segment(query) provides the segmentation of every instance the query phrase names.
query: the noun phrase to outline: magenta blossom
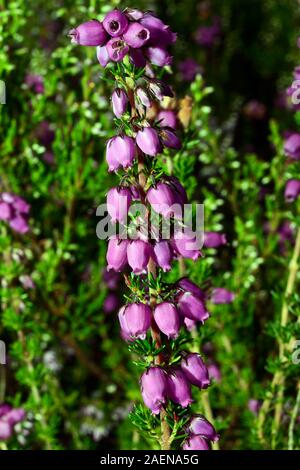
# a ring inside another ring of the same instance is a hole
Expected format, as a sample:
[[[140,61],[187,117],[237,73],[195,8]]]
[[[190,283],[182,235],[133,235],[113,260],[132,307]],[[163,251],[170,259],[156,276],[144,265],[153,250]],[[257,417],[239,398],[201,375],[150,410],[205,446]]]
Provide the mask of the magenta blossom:
[[[202,359],[200,355],[196,353],[190,353],[183,358],[181,362],[181,368],[187,378],[192,384],[204,389],[210,385],[210,382],[207,368]]]
[[[106,259],[108,264],[107,269],[109,270],[113,269],[115,271],[122,271],[127,264],[127,252],[128,240],[122,240],[116,237],[114,237],[109,240]]]
[[[81,24],[77,28],[70,30],[69,35],[71,38],[71,42],[77,44],[85,46],[103,46],[107,40],[108,37],[102,24],[102,23],[95,19],[94,19]]]
[[[128,28],[126,32],[124,33],[123,37],[128,45],[132,47],[133,48],[139,48],[145,45],[149,39],[150,37],[150,33],[148,29],[139,23],[137,22],[132,22],[134,23],[130,23]]]
[[[14,430],[14,426],[25,419],[25,411],[20,408],[13,408],[9,405],[5,404],[0,404],[0,441],[4,441],[9,439],[12,435]]]
[[[125,33],[128,27],[128,22],[129,24],[127,17],[124,13],[119,10],[113,10],[106,15],[103,21],[103,25],[108,34],[113,37],[120,36]]]
[[[205,438],[210,441],[215,442],[219,440],[219,436],[216,431],[214,427],[205,417],[201,415],[196,415],[191,421],[189,425],[189,432],[193,435],[199,435]]]
[[[128,136],[124,135],[120,135],[112,138],[107,142],[106,151],[106,159],[109,166],[109,171],[113,171],[117,170],[122,167],[124,169],[132,166],[134,160],[135,154],[135,144],[134,139]]]
[[[300,194],[300,180],[298,179],[290,179],[286,184],[284,195],[286,202],[292,202],[296,200]]]
[[[227,304],[232,302],[235,298],[235,294],[232,292],[224,288],[215,288],[212,293],[211,298],[211,302],[215,304]]]
[[[161,332],[165,334],[169,338],[175,338],[178,336],[180,327],[180,320],[178,312],[174,304],[167,302],[162,302],[155,307],[154,312],[154,317],[155,321]]]
[[[42,76],[41,75],[33,74],[27,74],[25,80],[26,85],[33,91],[37,94],[44,94],[45,89],[44,85],[44,81]]]
[[[178,68],[181,76],[184,81],[188,82],[192,82],[198,73],[203,73],[203,69],[195,60],[191,58],[186,59],[180,63]]]
[[[152,247],[149,242],[141,240],[133,240],[129,242],[127,249],[127,254],[128,262],[132,270],[135,274],[139,274],[146,273],[148,263],[150,258],[152,254]]]
[[[129,51],[129,47],[124,40],[120,37],[116,37],[109,40],[106,45],[107,52],[110,59],[115,62],[119,62],[123,60],[123,59]]]
[[[119,313],[119,318],[121,329],[132,338],[145,338],[147,332],[150,327],[151,321],[151,310],[149,306],[142,303],[132,303],[122,307]]]
[[[147,407],[151,410],[153,414],[158,414],[160,411],[167,398],[168,388],[167,378],[166,374],[162,368],[158,367],[151,367],[145,372],[144,372],[141,378],[141,390],[144,402]]]
[[[127,220],[128,211],[132,201],[132,194],[129,188],[118,187],[116,188],[112,188],[108,191],[107,198],[107,208],[108,212],[111,217],[112,223],[117,221],[124,224]]]
[[[210,450],[210,446],[209,441],[204,438],[204,437],[192,435],[184,442],[183,446],[183,450],[188,450],[192,451],[199,450]]]
[[[209,248],[217,248],[227,243],[226,236],[226,235],[221,233],[215,232],[205,232],[204,235],[204,247]]]
[[[209,313],[206,309],[204,302],[200,299],[189,292],[186,292],[179,295],[178,300],[178,306],[179,312],[183,317],[187,317],[195,321],[199,321],[203,324],[209,317]]]
[[[157,120],[158,120],[160,125],[164,128],[165,127],[175,129],[177,128],[177,116],[175,111],[166,109],[160,111],[157,116]]]
[[[186,407],[191,404],[193,400],[192,401],[190,386],[188,381],[184,373],[179,369],[175,368],[167,375],[168,381],[168,395],[171,400],[183,407]]]
[[[126,112],[126,110],[128,102],[128,97],[126,93],[123,89],[119,88],[116,88],[113,93],[112,96],[112,103],[113,111],[116,117],[119,118]]]
[[[284,146],[284,150],[287,156],[295,160],[299,160],[300,158],[300,133],[291,133],[285,140]]]
[[[0,196],[0,220],[6,221],[13,230],[19,233],[23,234],[27,233],[29,229],[28,220],[29,213],[30,209],[30,205],[21,197],[10,193],[2,193]]]
[[[138,131],[136,138],[136,142],[139,148],[146,154],[150,156],[155,156],[162,151],[162,145],[159,138],[158,133],[156,130],[150,127],[144,127]]]

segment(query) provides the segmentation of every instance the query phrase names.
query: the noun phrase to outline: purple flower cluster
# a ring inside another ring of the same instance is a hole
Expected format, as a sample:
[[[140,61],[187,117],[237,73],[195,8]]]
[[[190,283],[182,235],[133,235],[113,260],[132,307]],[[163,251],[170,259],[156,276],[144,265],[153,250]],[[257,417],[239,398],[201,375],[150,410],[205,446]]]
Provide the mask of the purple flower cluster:
[[[148,62],[161,67],[172,64],[172,57],[168,51],[168,46],[172,45],[176,40],[176,34],[158,18],[151,13],[144,13],[134,9],[127,9],[123,11],[115,10],[108,13],[102,22],[95,19],[89,21],[82,24],[76,28],[71,30],[69,34],[73,42],[80,45],[97,47],[97,56],[100,63],[104,68],[110,62],[121,62],[127,54],[132,62],[136,67],[145,67]]]
[[[162,408],[166,403],[168,399],[184,407],[188,406],[192,403],[191,384],[201,389],[207,388],[210,383],[207,369],[200,355],[193,353],[187,353],[182,357],[180,365],[167,367],[151,366],[141,375],[141,391],[145,405],[151,410],[153,414],[158,414]]]
[[[24,199],[19,196],[9,193],[5,192],[0,195],[0,220],[6,221],[13,230],[19,233],[23,234],[28,232],[29,228],[28,221],[30,206]]]
[[[182,144],[171,127],[163,127],[157,126],[157,128],[149,127],[142,127],[135,133],[135,137],[132,137],[122,134],[113,137],[107,142],[106,151],[106,159],[109,167],[109,171],[116,171],[120,169],[127,169],[133,166],[137,153],[140,151],[149,156],[154,157],[161,153],[164,147],[175,149],[180,149]],[[114,112],[118,118],[124,113],[127,105],[127,102],[123,94],[121,95],[123,104],[115,99],[113,103]]]
[[[12,435],[14,430],[14,426],[25,419],[25,411],[20,408],[13,408],[7,404],[0,404],[0,441],[4,441],[9,439]]]

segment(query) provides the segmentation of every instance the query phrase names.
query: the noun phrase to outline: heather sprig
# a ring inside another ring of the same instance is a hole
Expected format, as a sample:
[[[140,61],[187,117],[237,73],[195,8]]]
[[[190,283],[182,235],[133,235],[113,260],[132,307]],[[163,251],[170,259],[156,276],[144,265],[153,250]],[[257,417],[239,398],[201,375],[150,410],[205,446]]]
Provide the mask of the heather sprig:
[[[199,248],[195,248],[195,237],[189,229],[179,233],[180,221],[183,217],[182,210],[188,199],[184,188],[178,179],[160,170],[160,158],[174,159],[168,149],[180,151],[182,143],[176,132],[176,116],[158,111],[163,97],[173,97],[173,92],[157,68],[171,65],[171,58],[168,47],[175,42],[176,36],[167,25],[154,15],[133,10],[114,10],[106,15],[102,23],[95,20],[84,23],[70,32],[73,42],[98,47],[97,54],[100,63],[115,80],[115,88],[112,95],[112,108],[115,115],[118,133],[110,138],[106,147],[106,158],[110,172],[123,170],[120,184],[108,192],[107,199],[108,209],[112,222],[126,226],[126,221],[133,199],[138,200],[144,207],[143,213],[137,212],[132,220],[136,222],[136,235],[133,239],[115,236],[110,239],[107,253],[108,269],[123,271],[128,265],[132,271],[130,277],[125,276],[126,284],[131,290],[131,296],[126,296],[127,302],[118,313],[122,337],[130,344],[130,349],[144,358],[139,365],[144,361],[147,366],[140,379],[142,397],[147,408],[160,417],[160,431],[156,430],[157,422],[141,416],[141,408],[132,413],[133,422],[144,432],[146,419],[152,435],[157,437],[162,449],[170,449],[178,434],[185,432],[169,416],[180,422],[181,408],[185,414],[185,421],[192,420],[192,414],[188,406],[192,403],[191,385],[205,389],[210,383],[206,366],[198,353],[189,354],[186,350],[187,340],[177,342],[180,331],[185,329],[184,320],[189,319],[203,324],[209,317],[205,302],[205,297],[197,286],[190,281],[168,285],[163,279],[165,271],[169,271],[175,258],[189,258],[196,260],[201,254]],[[155,234],[145,226],[151,210],[162,216],[171,218],[174,234],[167,240],[162,239],[159,229]],[[187,429],[188,440],[183,448],[208,449],[216,438],[202,432]],[[209,233],[205,235],[206,246],[218,246],[226,241],[223,235]],[[189,334],[183,332],[183,337]]]

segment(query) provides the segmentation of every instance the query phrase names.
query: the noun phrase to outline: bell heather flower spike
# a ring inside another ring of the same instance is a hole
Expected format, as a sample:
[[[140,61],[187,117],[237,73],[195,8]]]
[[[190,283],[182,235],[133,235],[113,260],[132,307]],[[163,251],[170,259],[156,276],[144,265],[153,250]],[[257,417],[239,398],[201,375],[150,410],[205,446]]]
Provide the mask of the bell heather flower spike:
[[[71,32],[72,41],[84,45],[95,45],[98,62],[104,68],[108,67],[115,80],[115,87],[112,91],[112,106],[114,115],[118,118],[119,133],[109,138],[106,147],[106,161],[110,172],[121,172],[119,183],[107,192],[107,209],[114,227],[121,230],[110,237],[107,250],[107,270],[103,279],[111,290],[103,306],[104,312],[112,312],[118,306],[115,294],[119,281],[112,277],[114,272],[126,271],[124,278],[130,293],[126,297],[126,304],[119,309],[118,316],[122,338],[127,342],[129,347],[140,359],[139,363],[145,368],[140,381],[142,398],[146,409],[138,406],[131,414],[134,422],[143,432],[145,421],[151,430],[151,435],[159,435],[162,450],[170,449],[174,439],[180,438],[183,448],[189,450],[206,450],[216,438],[213,426],[203,417],[197,416],[193,419],[193,414],[190,406],[193,400],[191,386],[206,388],[209,384],[208,371],[200,355],[188,352],[184,347],[199,322],[203,324],[209,317],[204,293],[199,287],[186,277],[171,283],[164,273],[171,270],[172,261],[179,257],[197,260],[201,254],[198,237],[190,228],[185,226],[183,209],[188,200],[186,192],[180,181],[175,176],[163,174],[159,158],[163,152],[168,156],[182,147],[181,140],[177,133],[180,128],[175,110],[163,108],[165,97],[173,98],[174,94],[169,84],[159,79],[161,75],[157,68],[168,66],[173,62],[170,47],[176,42],[176,34],[154,14],[133,9],[110,11],[101,23],[96,20],[89,21]],[[0,219],[9,222],[14,215],[25,217],[24,208],[13,208],[13,202],[1,198],[0,203]],[[169,220],[174,230],[167,236],[152,222],[152,218]],[[217,246],[226,242],[223,234],[212,234],[210,238],[210,245]],[[150,412],[158,416],[156,420],[150,419]],[[184,443],[181,436],[187,433],[188,437]]]

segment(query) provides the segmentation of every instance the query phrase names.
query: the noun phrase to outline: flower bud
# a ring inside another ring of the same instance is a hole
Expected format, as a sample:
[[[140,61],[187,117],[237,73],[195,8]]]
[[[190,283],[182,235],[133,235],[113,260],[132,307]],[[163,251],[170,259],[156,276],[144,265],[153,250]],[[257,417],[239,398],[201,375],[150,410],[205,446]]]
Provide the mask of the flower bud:
[[[171,56],[165,48],[161,47],[150,47],[146,49],[146,54],[149,60],[152,64],[157,66],[164,67],[172,64],[173,57]]]
[[[300,194],[300,180],[294,179],[290,179],[286,184],[285,191],[284,195],[286,202],[292,202],[296,199],[297,199]]]
[[[150,127],[144,127],[137,132],[136,141],[139,148],[146,154],[151,156],[155,156],[162,151],[162,146],[158,134],[156,130]]]
[[[164,24],[161,20],[150,13],[146,13],[140,21],[140,23],[150,31],[150,37],[149,44],[153,45],[166,46],[173,44],[176,40],[176,34],[172,32],[168,26]]]
[[[299,160],[300,158],[300,133],[294,133],[290,135],[285,139],[284,147],[284,151],[288,157],[293,158],[291,159]]]
[[[108,314],[109,314],[116,311],[119,306],[119,300],[116,294],[114,293],[109,293],[106,298],[103,304],[103,311]]]
[[[195,321],[199,321],[203,324],[210,316],[205,307],[204,302],[200,300],[200,299],[189,292],[185,292],[187,293],[180,294],[178,298],[178,306],[179,312],[183,317],[187,317]]]
[[[235,295],[234,293],[224,288],[215,288],[212,293],[211,300],[212,303],[217,304],[227,304],[233,302]]]
[[[188,331],[190,331],[190,332],[195,330],[197,325],[196,321],[190,319],[186,317],[184,319],[184,323]]]
[[[146,90],[140,86],[136,88],[136,94],[138,98],[142,105],[148,108],[151,107],[151,101],[149,96]]]
[[[204,438],[200,436],[193,436],[195,435],[191,436],[184,442],[183,446],[183,450],[188,450],[192,451],[199,450],[210,450],[210,446],[208,441]]]
[[[5,421],[0,419],[0,442],[3,441],[7,440],[11,437],[13,432],[13,428],[9,423]]]
[[[125,33],[128,27],[128,20],[125,14],[119,10],[113,10],[106,15],[103,21],[103,24],[104,28],[110,36],[115,37],[120,36]]]
[[[192,401],[190,386],[183,372],[179,369],[174,369],[167,375],[168,383],[168,395],[171,400],[176,403],[182,406],[182,407],[186,407],[191,404],[193,400]]]
[[[125,306],[125,308],[121,308],[119,315],[119,320],[122,330],[132,338],[140,338],[144,339],[149,328],[151,323],[151,309],[149,306],[142,303],[133,303]]]
[[[0,220],[3,220],[8,221],[12,216],[12,212],[11,207],[8,203],[4,202],[0,202]]]
[[[148,41],[150,37],[150,33],[149,30],[137,22],[132,22],[134,23],[130,23],[128,28],[126,32],[124,33],[123,37],[127,44],[133,48],[139,48],[145,45],[147,41]]]
[[[112,98],[112,103],[113,111],[116,117],[119,118],[125,113],[127,106],[128,102],[128,98],[126,93],[123,89],[117,88],[113,91]]]
[[[182,359],[181,364],[181,368],[189,382],[201,388],[206,388],[209,386],[210,382],[207,368],[202,359],[200,355],[196,353],[191,353]]]
[[[221,233],[215,232],[205,232],[204,235],[204,247],[209,248],[218,248],[218,247],[227,243],[226,236],[226,235]]]
[[[117,221],[124,224],[127,220],[128,211],[132,201],[132,195],[130,189],[126,188],[119,187],[117,188],[112,188],[108,191],[107,198],[107,209],[110,216],[111,216],[112,222],[116,222]]]
[[[197,297],[202,301],[206,300],[205,299],[205,295],[203,291],[195,284],[189,279],[187,278],[181,278],[177,283],[178,286],[186,292],[190,292],[192,294],[196,297]]]
[[[24,199],[19,196],[16,196],[15,194],[12,205],[14,209],[18,212],[22,214],[28,214],[30,210],[30,206]]]
[[[116,37],[109,40],[106,45],[107,52],[110,59],[115,62],[119,62],[123,60],[123,59],[129,51],[129,47],[124,41],[121,37]]]
[[[125,12],[127,17],[131,20],[137,21],[143,18],[144,14],[143,12],[137,9],[133,8],[126,8]]]
[[[221,380],[221,373],[219,368],[217,364],[216,363],[212,363],[207,365],[208,373],[209,375],[209,379],[212,380],[216,382],[220,382]]]
[[[216,431],[214,427],[205,417],[201,415],[198,415],[192,419],[189,425],[188,429],[191,435],[199,435],[205,438],[210,441],[215,442],[219,440],[219,436]]]
[[[9,224],[12,229],[19,233],[24,234],[28,232],[29,231],[29,227],[27,222],[25,218],[21,215],[17,214],[12,218],[10,219]]]
[[[174,248],[179,255],[185,258],[197,260],[201,254],[199,247],[199,243],[196,237],[192,232],[188,230],[184,230],[184,232],[181,231],[175,232],[174,237],[172,241]]]
[[[125,168],[132,166],[135,154],[135,144],[134,139],[125,135],[120,136],[116,136],[112,138],[107,142],[106,151],[106,159],[109,166],[109,171],[113,171],[119,169],[120,167]]]
[[[170,86],[164,82],[160,80],[156,80],[154,79],[150,81],[149,81],[148,85],[150,91],[157,100],[162,101],[165,96],[169,97],[173,97],[174,95]]]
[[[171,249],[168,242],[165,240],[161,240],[163,241],[158,242],[154,245],[153,254],[155,262],[162,268],[164,272],[169,271],[171,268],[171,262],[173,257]]]
[[[107,269],[108,271],[112,269],[115,271],[122,271],[125,266],[126,266],[127,262],[127,252],[128,240],[123,240],[116,238],[118,237],[114,237],[109,240],[106,259],[108,264]]]
[[[128,245],[127,252],[128,262],[134,273],[135,274],[139,274],[146,273],[149,260],[152,253],[152,248],[149,242],[141,240],[131,240]]]
[[[97,53],[97,58],[101,66],[105,68],[109,62],[110,60],[108,52],[106,46],[99,46],[98,45],[96,55]]]
[[[166,147],[179,150],[180,149],[182,145],[180,140],[172,130],[166,128],[162,128],[160,131],[159,135],[162,142]]]
[[[165,127],[169,127],[173,129],[176,129],[177,127],[177,117],[176,113],[172,110],[162,110],[158,113],[157,118],[157,120],[160,121],[160,126]]]
[[[158,414],[161,410],[162,406],[166,401],[168,389],[166,373],[159,367],[151,367],[146,371],[145,371],[141,377],[141,390],[143,398],[145,404],[154,414]]]
[[[77,28],[73,29],[68,33],[71,38],[71,42],[74,43],[85,46],[100,46],[104,45],[107,40],[107,34],[101,22],[95,19],[94,19],[81,24]]]
[[[179,332],[180,326],[180,320],[178,312],[176,308],[172,303],[166,302],[162,302],[155,307],[154,314],[154,318],[157,325],[161,332],[165,334],[169,338],[173,339],[177,337]]]
[[[148,190],[147,195],[147,199],[154,211],[166,217],[173,215],[178,218],[182,218],[182,206],[177,196],[176,192],[172,186],[168,184],[163,182],[159,182],[156,187],[152,187]]]

